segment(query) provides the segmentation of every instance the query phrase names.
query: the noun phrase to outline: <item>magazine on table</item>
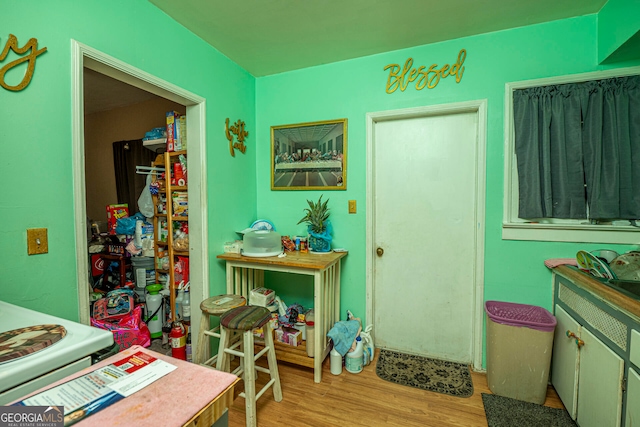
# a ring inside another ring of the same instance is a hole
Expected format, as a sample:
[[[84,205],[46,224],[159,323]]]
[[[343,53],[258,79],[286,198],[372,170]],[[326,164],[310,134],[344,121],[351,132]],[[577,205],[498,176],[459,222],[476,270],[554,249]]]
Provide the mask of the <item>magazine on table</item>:
[[[176,366],[154,357],[144,352],[137,352],[111,364],[27,398],[13,404],[24,406],[64,406],[64,425],[69,426],[86,417],[138,391],[174,370]]]

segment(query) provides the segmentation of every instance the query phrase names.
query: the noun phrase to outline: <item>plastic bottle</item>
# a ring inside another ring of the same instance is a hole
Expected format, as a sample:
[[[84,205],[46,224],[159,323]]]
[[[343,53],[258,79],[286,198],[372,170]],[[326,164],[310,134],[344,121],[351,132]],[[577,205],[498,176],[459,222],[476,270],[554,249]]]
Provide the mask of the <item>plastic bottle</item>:
[[[363,368],[363,345],[362,340],[359,335],[356,339],[356,349],[352,351],[347,352],[345,359],[345,366],[347,371],[351,373],[360,373]]]
[[[191,311],[190,300],[189,291],[185,291],[182,299],[181,308],[181,314],[184,321],[189,322],[190,320]]]
[[[192,362],[192,348],[191,335],[190,331],[187,335],[186,346],[186,359],[188,362]]]
[[[308,357],[314,357],[315,341],[315,321],[313,308],[306,313],[305,318],[306,326],[305,324],[306,336],[306,348]]]
[[[163,297],[158,293],[162,286],[157,284],[147,285],[147,290],[149,293],[145,298],[145,302],[147,309],[147,315],[152,317],[148,318],[147,322],[151,338],[162,338],[162,328],[165,316],[164,317]]]
[[[342,357],[338,351],[334,348],[333,348],[330,353],[330,370],[333,375],[340,375],[342,372],[343,361]]]
[[[178,290],[178,295],[175,299],[175,311],[176,317],[182,317],[182,305],[184,298],[184,290]]]

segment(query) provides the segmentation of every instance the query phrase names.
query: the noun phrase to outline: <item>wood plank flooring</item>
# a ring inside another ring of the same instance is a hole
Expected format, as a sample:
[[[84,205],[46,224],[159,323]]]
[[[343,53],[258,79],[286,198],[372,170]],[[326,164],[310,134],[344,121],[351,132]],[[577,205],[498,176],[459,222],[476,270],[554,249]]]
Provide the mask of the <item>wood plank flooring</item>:
[[[459,398],[390,383],[379,378],[374,371],[380,350],[376,350],[376,359],[359,374],[352,374],[343,369],[343,374],[336,376],[330,373],[329,357],[324,361],[322,383],[313,383],[313,370],[279,362],[279,369],[284,399],[279,403],[274,401],[271,388],[257,401],[257,413],[258,425],[262,427],[305,426],[323,427],[344,426],[367,426],[452,427],[456,426],[473,427],[487,427],[481,393],[491,393],[488,387],[485,374],[472,372],[474,395],[469,398]],[[245,427],[245,400],[237,396],[229,413],[229,427]],[[545,406],[564,408],[553,388],[549,386]],[[266,382],[267,374],[259,373],[257,391]],[[241,381],[236,388],[243,390]],[[266,362],[259,361],[259,365],[266,366]]]

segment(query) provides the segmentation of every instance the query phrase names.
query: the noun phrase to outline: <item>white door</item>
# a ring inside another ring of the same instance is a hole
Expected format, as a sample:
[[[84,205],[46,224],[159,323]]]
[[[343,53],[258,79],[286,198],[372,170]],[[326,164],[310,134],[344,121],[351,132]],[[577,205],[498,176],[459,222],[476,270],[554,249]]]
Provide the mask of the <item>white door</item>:
[[[373,316],[376,346],[458,362],[472,362],[477,244],[477,227],[478,111],[378,121],[373,124],[373,245]]]

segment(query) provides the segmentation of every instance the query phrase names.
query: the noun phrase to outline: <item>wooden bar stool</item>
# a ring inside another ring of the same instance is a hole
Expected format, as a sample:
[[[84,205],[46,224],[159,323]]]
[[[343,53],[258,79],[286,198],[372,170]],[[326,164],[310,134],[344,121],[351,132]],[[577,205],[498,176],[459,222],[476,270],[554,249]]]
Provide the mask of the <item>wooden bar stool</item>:
[[[195,363],[212,366],[216,366],[217,354],[205,360],[209,346],[209,341],[208,337],[220,338],[220,325],[211,329],[210,322],[210,316],[214,316],[219,317],[230,309],[246,305],[246,298],[239,295],[228,294],[224,294],[211,297],[201,302],[200,307],[202,313],[197,353],[195,359]]]
[[[246,418],[246,426],[253,427],[257,425],[256,408],[256,402],[270,386],[273,386],[273,394],[276,402],[280,402],[282,398],[282,393],[278,370],[272,330],[270,325],[271,313],[267,308],[256,306],[242,306],[228,311],[221,316],[220,320],[221,330],[220,347],[218,352],[217,369],[222,370],[229,365],[229,355],[234,355],[240,357],[240,366],[231,373],[242,377],[244,384],[244,392],[238,395],[245,398]],[[254,340],[253,329],[263,327],[265,347],[254,355]],[[270,375],[270,380],[257,394],[255,385],[256,370]],[[255,364],[255,361],[267,353],[268,369]],[[243,339],[233,343],[231,339],[234,333],[242,333]],[[243,351],[235,350],[241,345],[245,347]]]

